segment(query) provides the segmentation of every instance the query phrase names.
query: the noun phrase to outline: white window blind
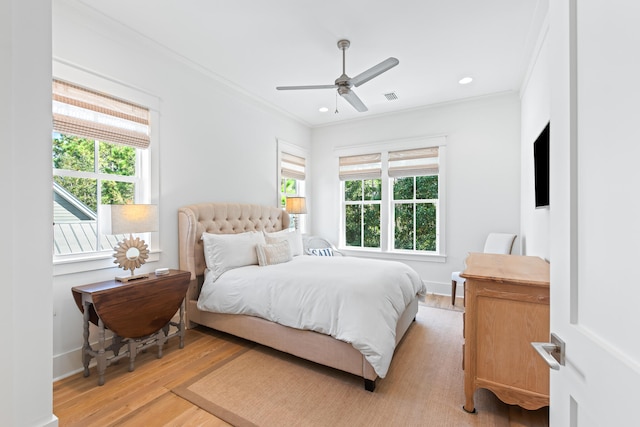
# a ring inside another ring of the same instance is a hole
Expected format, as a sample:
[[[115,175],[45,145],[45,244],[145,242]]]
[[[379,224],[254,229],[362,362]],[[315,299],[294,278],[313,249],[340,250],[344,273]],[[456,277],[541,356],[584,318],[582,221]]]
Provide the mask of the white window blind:
[[[290,178],[300,180],[305,180],[306,174],[306,162],[305,158],[287,153],[282,151],[281,156],[281,176],[286,178]]]
[[[438,147],[430,147],[428,148],[422,148],[389,152],[388,176],[393,177],[399,177],[420,176],[437,175],[439,172],[439,152]]]
[[[138,148],[148,148],[150,141],[149,111],[147,108],[100,93],[58,80],[53,80],[53,121],[54,131],[65,134],[94,139],[100,141],[132,146]]]
[[[339,157],[339,180],[351,180],[374,179],[381,178],[382,173],[381,158],[381,153],[376,153],[372,154],[369,154]]]

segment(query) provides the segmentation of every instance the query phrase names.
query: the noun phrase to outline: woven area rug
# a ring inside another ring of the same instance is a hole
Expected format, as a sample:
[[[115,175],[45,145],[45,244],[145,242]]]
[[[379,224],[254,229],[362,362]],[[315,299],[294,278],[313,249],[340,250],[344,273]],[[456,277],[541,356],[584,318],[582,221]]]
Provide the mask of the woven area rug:
[[[493,426],[508,426],[508,409],[486,390],[478,390],[475,395],[478,414],[468,414],[461,409],[464,402],[462,359],[462,313],[420,306],[417,318],[398,347],[387,376],[377,380],[376,389],[373,393],[365,391],[361,378],[299,359],[259,345],[250,348],[236,357],[224,361],[171,391],[234,426]]]

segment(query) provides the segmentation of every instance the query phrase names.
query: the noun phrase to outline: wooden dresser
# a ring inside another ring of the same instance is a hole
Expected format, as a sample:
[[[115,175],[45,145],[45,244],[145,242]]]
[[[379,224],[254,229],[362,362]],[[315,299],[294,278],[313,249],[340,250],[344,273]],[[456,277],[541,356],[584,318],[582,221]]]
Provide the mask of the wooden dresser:
[[[549,405],[549,367],[531,346],[530,342],[547,342],[549,338],[549,264],[539,257],[472,253],[466,258],[466,267],[462,275],[465,279],[465,298],[463,362],[465,399],[464,410],[474,412],[474,393],[479,388],[489,389],[503,402],[532,410]]]

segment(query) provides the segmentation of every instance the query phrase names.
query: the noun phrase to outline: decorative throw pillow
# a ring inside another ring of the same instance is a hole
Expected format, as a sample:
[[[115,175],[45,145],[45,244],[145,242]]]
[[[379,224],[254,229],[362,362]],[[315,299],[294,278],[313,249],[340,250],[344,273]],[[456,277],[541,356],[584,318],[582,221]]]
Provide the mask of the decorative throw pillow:
[[[257,265],[258,261],[256,251],[256,244],[265,244],[265,238],[261,232],[252,231],[238,234],[212,234],[204,232],[202,238],[204,245],[204,251],[205,261],[210,274],[214,276],[214,281],[223,273],[231,269],[249,265]]]
[[[281,231],[269,233],[267,232],[264,233],[266,242],[267,244],[271,244],[286,240],[289,242],[292,257],[293,256],[298,256],[304,254],[303,247],[302,236],[299,230],[290,231],[288,230],[281,230]]]
[[[278,264],[290,261],[292,257],[288,240],[284,240],[271,244],[258,244],[256,247],[258,261],[260,266],[265,266]]]
[[[311,248],[309,249],[308,250],[308,254],[314,256],[333,256],[333,252],[331,248]]]

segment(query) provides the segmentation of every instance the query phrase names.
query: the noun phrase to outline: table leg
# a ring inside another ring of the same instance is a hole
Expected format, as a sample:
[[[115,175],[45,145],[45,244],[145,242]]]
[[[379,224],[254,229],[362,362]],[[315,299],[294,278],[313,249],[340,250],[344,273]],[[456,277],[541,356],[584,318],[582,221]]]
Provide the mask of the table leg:
[[[105,338],[105,329],[104,324],[101,318],[98,318],[98,352],[96,357],[97,361],[98,375],[99,375],[98,384],[100,386],[104,384],[104,375],[106,368]]]
[[[158,348],[158,352],[157,357],[159,359],[163,357],[163,347],[165,343],[167,340],[168,328],[167,328],[165,333],[165,328],[162,329],[156,333],[156,340]]]
[[[85,301],[83,304],[83,338],[82,357],[82,361],[84,369],[83,377],[87,377],[90,375],[89,366],[91,356],[89,353],[90,349],[89,342],[89,335],[90,313],[90,309],[91,303]]]
[[[129,369],[128,367],[129,372],[132,372],[135,368],[134,364],[136,356],[137,356],[137,344],[136,340],[132,339],[128,340],[129,363]]]
[[[179,347],[180,349],[184,348],[185,327],[184,316],[185,304],[185,300],[184,298],[180,306],[179,313],[179,322],[178,326],[179,332]]]

